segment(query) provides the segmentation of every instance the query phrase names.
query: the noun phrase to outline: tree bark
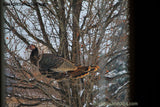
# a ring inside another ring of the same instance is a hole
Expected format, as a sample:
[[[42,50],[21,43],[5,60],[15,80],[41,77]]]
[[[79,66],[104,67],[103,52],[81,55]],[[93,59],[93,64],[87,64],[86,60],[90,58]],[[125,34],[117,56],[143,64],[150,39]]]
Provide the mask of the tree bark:
[[[80,30],[79,25],[79,21],[80,13],[82,5],[82,0],[73,0],[72,9],[72,23],[73,21],[72,26],[73,35],[72,48],[72,60],[76,65],[80,65],[80,46],[79,42],[81,34],[79,31],[80,31],[79,28]],[[80,97],[78,93],[79,93],[80,89],[81,88],[77,85],[79,81],[77,79],[72,85],[71,83],[72,91],[72,100],[71,98],[72,103],[72,107],[80,107],[82,106],[82,102],[79,99]]]
[[[79,25],[79,18],[82,5],[82,0],[73,0],[72,11],[73,18],[72,16],[73,24],[72,23],[73,30],[73,34],[72,49],[72,60],[75,64],[79,65],[80,63],[80,47],[79,43],[80,35],[79,28],[80,30]]]
[[[55,2],[59,8],[55,10],[58,10],[56,11],[58,16],[59,28],[59,32],[60,44],[58,52],[59,56],[61,56],[67,59],[69,59],[68,45],[67,36],[66,26],[67,28],[66,20],[68,20],[64,17],[66,16],[65,13],[65,6],[64,8],[65,3],[64,0],[59,0]]]

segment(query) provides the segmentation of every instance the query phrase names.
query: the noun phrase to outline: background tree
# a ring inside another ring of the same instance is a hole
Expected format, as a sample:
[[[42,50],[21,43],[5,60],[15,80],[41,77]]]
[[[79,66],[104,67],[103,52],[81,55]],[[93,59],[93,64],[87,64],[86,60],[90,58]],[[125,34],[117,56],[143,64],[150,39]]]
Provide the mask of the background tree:
[[[33,106],[45,104],[51,104],[56,106],[75,107],[105,106],[114,101],[128,101],[128,91],[129,79],[127,67],[128,47],[128,29],[127,0],[50,0],[41,0],[37,1],[35,0],[29,1],[21,0],[14,2],[11,0],[4,3],[5,9],[5,14],[4,18],[5,24],[5,41],[4,45],[5,49],[6,71],[7,84],[6,82],[7,91],[6,92],[8,96],[6,98],[8,102],[12,97],[18,106]],[[91,74],[82,79],[72,80],[67,80],[58,82],[41,75],[36,67],[29,62],[29,52],[24,49],[30,44],[34,44],[39,47],[42,53],[51,53],[65,58],[71,61],[77,65],[99,65],[100,67],[99,71]]]

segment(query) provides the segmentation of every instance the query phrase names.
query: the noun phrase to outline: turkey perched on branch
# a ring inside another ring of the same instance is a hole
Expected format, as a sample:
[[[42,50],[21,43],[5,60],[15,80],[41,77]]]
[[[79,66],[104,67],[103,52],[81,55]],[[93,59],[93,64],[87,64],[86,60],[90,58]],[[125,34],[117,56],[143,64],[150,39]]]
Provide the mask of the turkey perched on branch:
[[[38,67],[40,72],[42,75],[46,75],[49,78],[53,78],[59,80],[59,79],[70,78],[76,78],[74,79],[82,78],[87,75],[92,71],[98,71],[96,70],[100,67],[98,66],[76,66],[68,60],[61,57],[56,56],[52,54],[39,54],[38,48],[34,45],[32,45],[34,44],[30,45],[25,49],[29,49],[33,51],[31,52],[30,56],[30,59],[31,63]]]

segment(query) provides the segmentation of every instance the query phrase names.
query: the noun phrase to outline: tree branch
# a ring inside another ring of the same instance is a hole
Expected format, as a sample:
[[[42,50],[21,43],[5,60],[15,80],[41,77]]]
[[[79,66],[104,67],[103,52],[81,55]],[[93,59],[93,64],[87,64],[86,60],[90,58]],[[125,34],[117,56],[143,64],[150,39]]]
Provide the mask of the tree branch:
[[[50,42],[48,38],[48,35],[46,33],[42,19],[42,18],[38,5],[36,0],[32,0],[33,2],[34,5],[35,3],[35,8],[38,18],[38,19],[40,26],[43,36],[44,40],[49,44],[50,44]]]
[[[20,34],[15,30],[17,29],[14,29],[14,27],[10,25],[8,21],[4,18],[4,21],[14,34],[26,44],[29,45],[29,43],[26,38],[25,38]]]

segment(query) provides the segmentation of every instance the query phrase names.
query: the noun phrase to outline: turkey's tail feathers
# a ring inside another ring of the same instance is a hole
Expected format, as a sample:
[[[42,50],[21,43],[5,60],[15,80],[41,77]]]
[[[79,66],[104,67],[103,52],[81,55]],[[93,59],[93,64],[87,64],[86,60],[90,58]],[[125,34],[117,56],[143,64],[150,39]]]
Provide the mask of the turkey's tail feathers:
[[[80,66],[76,69],[78,70],[72,71],[68,71],[67,74],[68,74],[70,78],[74,78],[77,79],[82,78],[89,74],[90,72],[94,72],[98,70],[99,68],[99,66]]]
[[[42,75],[45,75],[49,78],[53,78],[57,80],[62,80],[72,78],[70,79],[74,78],[72,79],[77,79],[82,78],[89,74],[90,72],[94,72],[98,70],[99,68],[99,66],[78,66],[76,70],[72,71],[62,72],[56,72],[52,70],[48,70],[47,72],[41,72]]]

